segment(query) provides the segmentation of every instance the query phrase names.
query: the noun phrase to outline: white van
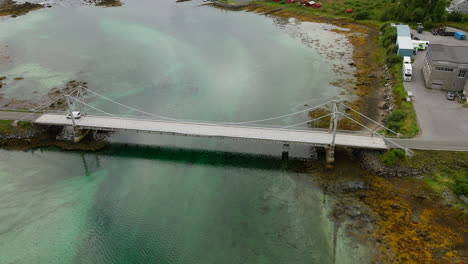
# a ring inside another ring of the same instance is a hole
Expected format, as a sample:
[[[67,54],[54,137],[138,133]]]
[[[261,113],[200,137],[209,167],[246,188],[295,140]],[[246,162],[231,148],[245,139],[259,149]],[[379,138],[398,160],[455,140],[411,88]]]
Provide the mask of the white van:
[[[411,64],[411,58],[408,56],[404,56],[403,59],[403,63],[406,64]]]
[[[407,82],[411,81],[412,77],[412,68],[411,64],[403,64],[402,74],[404,82],[405,81],[409,81]]]

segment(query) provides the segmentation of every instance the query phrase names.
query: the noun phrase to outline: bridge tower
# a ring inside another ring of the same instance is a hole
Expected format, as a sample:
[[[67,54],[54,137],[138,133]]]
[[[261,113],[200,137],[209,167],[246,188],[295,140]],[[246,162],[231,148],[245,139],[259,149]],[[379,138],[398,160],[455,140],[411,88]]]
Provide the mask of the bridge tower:
[[[328,132],[333,133],[332,138],[331,144],[327,147],[325,148],[326,156],[326,163],[330,165],[334,163],[334,158],[335,142],[337,129],[338,121],[337,115],[338,113],[337,105],[336,101],[333,101],[333,110],[330,121],[330,128]]]
[[[74,142],[77,143],[83,139],[89,132],[89,130],[87,130],[79,129],[76,125],[76,121],[73,115],[72,104],[70,101],[70,95],[65,95],[67,103],[68,108],[68,112],[71,118],[72,123],[72,127]],[[80,91],[80,95],[82,96],[82,94]]]

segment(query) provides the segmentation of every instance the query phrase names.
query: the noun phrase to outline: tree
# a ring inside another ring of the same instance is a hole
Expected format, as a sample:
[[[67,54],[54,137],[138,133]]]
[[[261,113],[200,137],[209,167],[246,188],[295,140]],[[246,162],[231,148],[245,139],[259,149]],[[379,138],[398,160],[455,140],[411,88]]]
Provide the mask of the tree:
[[[429,29],[433,28],[433,22],[431,18],[430,17],[426,17],[423,23],[423,25],[425,29]]]
[[[443,20],[446,13],[446,4],[445,0],[436,0],[432,14],[433,20],[433,21],[438,22],[444,21]]]
[[[416,8],[413,13],[412,16],[412,21],[415,22],[422,22],[424,20],[425,14],[425,10],[421,8]]]
[[[464,18],[463,14],[462,14],[458,12],[453,12],[449,14],[448,13],[447,20],[450,21],[457,22],[461,22],[465,19]]]

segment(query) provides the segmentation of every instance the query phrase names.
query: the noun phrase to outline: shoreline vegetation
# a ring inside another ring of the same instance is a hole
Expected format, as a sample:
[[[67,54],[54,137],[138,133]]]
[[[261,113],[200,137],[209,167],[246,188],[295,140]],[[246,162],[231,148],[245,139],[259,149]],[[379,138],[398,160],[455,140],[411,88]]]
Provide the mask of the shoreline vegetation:
[[[25,2],[20,4],[15,2],[14,0],[4,0],[0,2],[0,16],[8,16],[15,17],[27,14],[28,12],[44,8],[51,8],[54,3],[44,3],[46,4],[39,3],[35,3]],[[118,7],[123,5],[120,0],[85,0],[82,4],[93,4],[97,6],[106,7]]]

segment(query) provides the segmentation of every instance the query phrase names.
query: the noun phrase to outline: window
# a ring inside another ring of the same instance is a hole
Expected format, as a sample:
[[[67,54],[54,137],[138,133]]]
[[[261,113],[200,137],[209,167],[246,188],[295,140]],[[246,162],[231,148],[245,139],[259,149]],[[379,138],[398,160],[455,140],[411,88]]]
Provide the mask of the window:
[[[436,71],[440,71],[453,72],[453,68],[438,67],[435,67],[435,68]]]
[[[466,74],[467,70],[460,70],[458,74],[459,79],[460,78],[464,78]]]

